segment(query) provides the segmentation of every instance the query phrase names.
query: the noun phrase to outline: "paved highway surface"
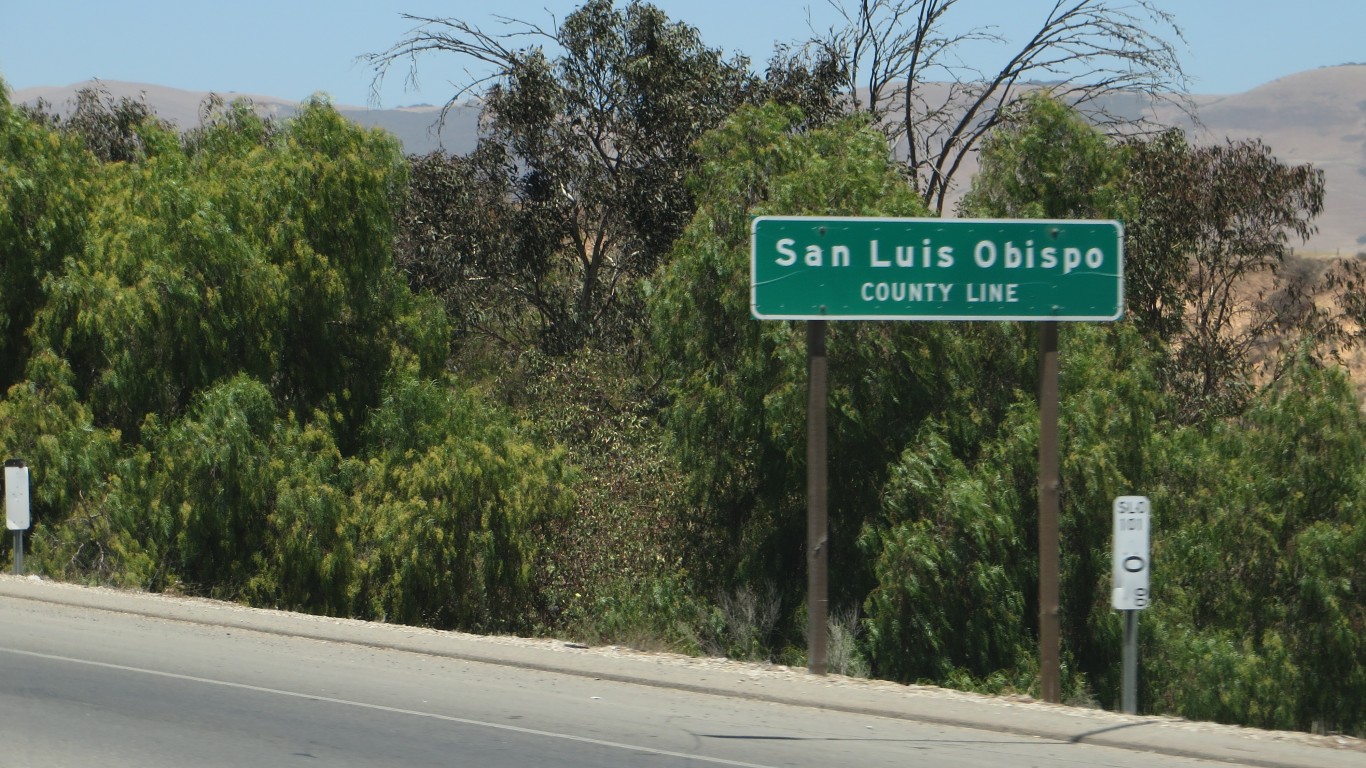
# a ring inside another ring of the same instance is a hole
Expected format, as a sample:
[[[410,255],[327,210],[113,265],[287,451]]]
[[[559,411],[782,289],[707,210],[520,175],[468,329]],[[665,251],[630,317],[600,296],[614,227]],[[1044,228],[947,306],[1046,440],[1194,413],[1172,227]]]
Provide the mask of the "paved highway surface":
[[[262,631],[14,597],[0,592],[0,766],[305,766],[756,766],[1120,766],[1172,768],[1216,763],[1024,734],[975,729],[626,682],[517,666],[391,648],[380,642],[335,642],[295,636],[270,625]],[[1332,751],[1348,765],[1366,766],[1364,753]]]

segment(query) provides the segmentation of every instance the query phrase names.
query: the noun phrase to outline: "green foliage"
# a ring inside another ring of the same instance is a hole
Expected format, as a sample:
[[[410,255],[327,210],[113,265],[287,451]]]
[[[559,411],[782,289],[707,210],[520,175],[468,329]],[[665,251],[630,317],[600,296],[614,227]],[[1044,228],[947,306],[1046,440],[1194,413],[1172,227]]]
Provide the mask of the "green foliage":
[[[1032,391],[1016,390],[996,429],[977,429],[971,441],[955,445],[941,419],[957,419],[952,410],[929,422],[890,469],[881,496],[881,516],[866,525],[860,540],[865,556],[873,560],[878,583],[866,600],[868,644],[876,672],[900,679],[965,684],[976,690],[1030,688],[1020,683],[1036,671],[1037,591],[1037,470],[1038,413]],[[1147,487],[1154,441],[1163,405],[1153,384],[1155,359],[1132,325],[1108,327],[1066,326],[1062,335],[1061,466],[1062,603],[1066,665],[1064,685],[1079,698],[1095,695],[1108,702],[1117,694],[1118,632],[1110,606],[1109,515],[1112,498]]]
[[[369,408],[377,404],[383,375],[388,370],[394,340],[389,322],[407,309],[395,304],[407,294],[392,268],[393,212],[406,183],[406,169],[396,139],[379,131],[362,131],[325,104],[313,102],[285,132],[285,150],[272,170],[282,174],[279,191],[297,219],[280,240],[292,251],[292,258],[284,262],[289,269],[286,347],[279,356],[284,400],[301,409],[318,407],[335,397],[347,425],[359,426]],[[444,348],[438,357],[420,356],[423,375],[434,375],[445,361]],[[430,356],[430,346],[416,349]]]
[[[699,213],[676,247],[674,262],[657,279],[652,296],[659,363],[673,400],[664,414],[692,483],[690,497],[721,542],[706,569],[717,591],[772,581],[784,585],[789,609],[800,604],[799,588],[783,575],[804,570],[804,454],[806,373],[804,336],[789,323],[754,323],[748,313],[748,215],[759,213],[881,215],[924,215],[913,191],[889,163],[882,138],[856,120],[799,133],[800,116],[791,110],[769,107],[743,111],[702,145],[703,163],[694,185]],[[859,605],[879,583],[886,593],[868,602],[868,641],[875,669],[912,678],[951,671],[955,662],[928,669],[916,665],[933,653],[928,647],[915,660],[899,659],[901,606],[918,606],[893,583],[893,572],[928,546],[948,559],[973,560],[972,540],[986,546],[984,535],[963,543],[945,542],[908,499],[902,512],[887,512],[888,470],[930,434],[947,446],[941,457],[958,456],[960,478],[1000,431],[1033,379],[1032,337],[1013,324],[868,324],[836,324],[830,331],[830,456],[831,581],[834,605]],[[1019,505],[1006,512],[983,498],[974,506],[945,508],[945,517],[984,516],[1019,533]],[[1018,626],[1002,630],[996,647],[981,650],[981,658],[1014,660],[1026,642]],[[983,588],[1004,584],[1025,569],[985,559],[974,581]],[[1027,616],[1024,584],[1007,589],[1000,616]],[[946,618],[928,633],[949,644],[956,619]],[[915,595],[948,594],[960,585],[944,583]],[[785,637],[802,643],[790,612]],[[1011,456],[1007,466],[1029,466]],[[1021,485],[1032,499],[1032,481]],[[980,487],[998,489],[985,477]]]
[[[365,570],[360,598],[363,613],[391,621],[483,631],[526,631],[539,613],[532,574],[537,562],[545,556],[535,533],[569,511],[571,476],[560,455],[539,448],[511,425],[479,407],[479,402],[443,384],[402,374],[386,386],[384,399],[366,427],[366,444],[370,447],[360,493],[365,510],[358,551]]]
[[[1315,306],[1312,287],[1300,279],[1288,279],[1275,297],[1250,289],[1252,279],[1281,276],[1290,238],[1306,239],[1314,233],[1313,219],[1322,211],[1325,191],[1323,171],[1308,164],[1290,165],[1278,160],[1267,146],[1256,139],[1209,146],[1191,146],[1180,131],[1171,130],[1154,138],[1127,144],[1126,261],[1130,311],[1143,330],[1170,346],[1171,360],[1164,373],[1164,384],[1176,393],[1177,419],[1186,422],[1242,411],[1255,393],[1257,374],[1264,369],[1276,376],[1284,370],[1257,353],[1288,339],[1292,345],[1307,336],[1326,351],[1345,333],[1340,319]]]
[[[1160,659],[1150,665],[1149,709],[1276,727],[1359,727],[1360,713],[1337,702],[1357,700],[1362,649],[1343,640],[1361,613],[1350,598],[1355,570],[1337,554],[1361,524],[1346,511],[1360,506],[1361,416],[1348,387],[1311,364],[1321,344],[1338,339],[1331,317],[1304,306],[1292,284],[1276,302],[1254,303],[1240,281],[1278,269],[1287,234],[1305,235],[1322,202],[1321,174],[1307,166],[1285,166],[1257,142],[1195,148],[1174,132],[1114,148],[1054,101],[1031,100],[1019,119],[984,143],[982,173],[965,201],[965,210],[987,216],[1124,216],[1133,327],[1121,324],[1104,336],[1081,327],[1063,335],[1062,565],[1064,646],[1074,667],[1107,703],[1118,696],[1118,623],[1109,607],[1108,520],[1100,514],[1118,494],[1142,492],[1153,497],[1160,540],[1155,547],[1155,638],[1144,646]],[[1254,349],[1274,345],[1275,334],[1307,334],[1300,360],[1259,397],[1253,384]],[[1170,413],[1193,426],[1178,429],[1162,420]],[[1314,564],[1299,559],[1306,546]],[[873,627],[883,619],[870,609]]]
[[[59,268],[64,258],[81,248],[90,204],[88,188],[94,164],[72,137],[57,131],[10,105],[4,83],[0,80],[0,391],[20,381],[32,349],[28,334],[34,316],[43,302],[42,282],[45,275]]]
[[[1262,728],[1291,729],[1296,727],[1293,713],[1297,672],[1279,636],[1272,632],[1255,639],[1235,629],[1207,629],[1202,631],[1188,626],[1170,626],[1164,613],[1145,617],[1140,655],[1145,694],[1141,705],[1145,710],[1178,713],[1190,719],[1240,723]],[[1185,676],[1178,687],[1172,678],[1178,673]]]
[[[568,356],[595,345],[638,357],[647,316],[638,285],[662,264],[697,206],[685,183],[699,161],[695,143],[739,106],[773,99],[805,105],[811,125],[839,115],[837,64],[828,57],[775,56],[766,81],[751,73],[748,59],[705,46],[696,28],[669,19],[658,6],[636,0],[619,5],[611,0],[588,0],[548,30],[529,22],[510,22],[525,28],[495,36],[457,19],[429,19],[388,51],[370,56],[381,78],[395,60],[416,62],[419,54],[448,53],[492,68],[491,76],[458,92],[450,104],[479,89],[486,130],[476,151],[463,158],[434,155],[416,163],[398,254],[414,285],[429,288],[445,299],[459,330],[480,337],[476,342]],[[545,45],[526,45],[525,36]]]
[[[479,353],[470,349],[481,337],[496,339],[515,347],[534,347],[539,328],[527,318],[514,281],[493,278],[504,273],[506,260],[519,257],[522,237],[531,238],[521,223],[522,213],[514,202],[515,180],[504,148],[486,141],[467,157],[435,153],[410,159],[410,182],[399,217],[395,245],[395,263],[406,275],[411,288],[440,297],[455,332],[463,361]]]
[[[275,421],[270,447],[267,474],[273,481],[271,498],[264,510],[262,549],[251,554],[252,571],[241,597],[252,604],[341,616],[355,615],[363,568],[358,558],[359,534],[366,507],[356,492],[365,468],[359,460],[343,456],[321,413],[310,422],[300,426],[292,417]]]
[[[1072,108],[1041,92],[1021,101],[982,143],[981,170],[959,207],[963,213],[986,217],[1121,218],[1126,226],[1126,306],[1140,328],[1169,353],[1161,384],[1179,395],[1171,401],[1178,419],[1187,422],[1240,411],[1250,401],[1259,369],[1280,374],[1276,361],[1264,365],[1264,353],[1286,339],[1312,338],[1325,355],[1351,335],[1342,317],[1317,306],[1312,298],[1317,288],[1301,277],[1288,274],[1275,295],[1258,294],[1249,287],[1249,279],[1280,274],[1289,237],[1307,238],[1323,203],[1323,173],[1311,166],[1282,164],[1261,142],[1245,141],[1212,146],[1191,146],[1178,130],[1115,145]],[[1359,269],[1344,268],[1329,275],[1326,287],[1340,290],[1359,284]]]
[[[627,578],[612,580],[597,586],[591,594],[577,593],[570,594],[563,610],[563,625],[569,634],[587,643],[616,644],[646,650],[667,650],[690,653],[719,653],[718,649],[708,641],[713,635],[710,621],[714,616],[679,575],[666,573],[646,580]]]
[[[685,474],[664,445],[664,434],[648,406],[651,395],[618,355],[586,349],[572,358],[526,353],[498,370],[494,392],[533,425],[540,439],[563,447],[566,460],[576,467],[573,514],[562,516],[539,531],[546,555],[536,563],[536,582],[545,602],[545,621],[549,627],[563,626],[579,637],[656,645],[675,634],[675,623],[691,624],[689,586],[693,580],[688,570],[696,555],[712,545],[689,508],[681,502]],[[657,601],[658,616],[631,601],[645,584],[656,585],[667,598]],[[612,616],[594,609],[605,599],[611,600]],[[648,620],[633,626],[634,617]]]
[[[269,328],[280,323],[249,300],[275,295],[280,288],[276,273],[258,259],[216,202],[208,176],[193,171],[182,155],[170,154],[135,165],[111,165],[101,168],[99,199],[91,218],[91,236],[81,255],[67,255],[62,273],[51,275],[46,286],[51,299],[37,317],[36,328],[46,344],[71,362],[83,394],[90,400],[100,421],[135,439],[147,414],[178,414],[187,407],[194,393],[239,369],[268,379]]]
[[[617,347],[634,343],[643,314],[636,284],[655,269],[691,216],[693,206],[684,186],[686,174],[697,163],[693,144],[756,90],[745,59],[728,60],[703,44],[695,27],[671,21],[658,7],[637,1],[618,9],[611,0],[591,0],[567,15],[550,33],[528,26],[558,53],[551,57],[539,46],[514,48],[460,21],[433,20],[441,35],[420,34],[373,58],[382,70],[392,59],[431,49],[471,57],[494,66],[493,84],[483,96],[485,133],[479,148],[468,158],[429,157],[416,165],[400,260],[411,266],[415,281],[434,289],[456,313],[458,327],[488,335],[519,350],[533,347],[552,354],[568,354],[592,342]]]
[[[1327,730],[1347,730],[1361,737],[1366,731],[1366,643],[1362,640],[1366,619],[1366,601],[1361,596],[1366,580],[1361,554],[1366,551],[1366,521],[1362,518],[1359,493],[1352,503],[1357,511],[1341,510],[1332,519],[1315,521],[1297,533],[1290,546],[1294,554],[1290,565],[1296,581],[1297,599],[1287,632],[1298,641],[1298,665],[1302,671],[1296,686],[1300,694],[1296,712],[1296,725]]]
[[[45,351],[30,359],[26,379],[10,388],[0,405],[0,444],[9,456],[24,458],[30,467],[31,541],[30,567],[67,578],[89,574],[106,579],[123,570],[118,550],[135,546],[131,541],[115,541],[105,500],[121,457],[118,432],[94,427],[91,411],[76,395],[68,365]]]
[[[420,330],[417,324],[394,319],[418,313],[426,324],[436,319],[405,291],[391,263],[393,206],[406,178],[394,139],[353,127],[326,104],[314,102],[277,134],[267,132],[259,119],[240,111],[201,130],[188,152],[169,147],[137,163],[106,164],[100,170],[87,242],[46,277],[47,303],[34,319],[38,338],[72,363],[80,392],[93,406],[97,419],[135,441],[147,414],[174,417],[184,412],[198,392],[240,372],[270,385],[273,395],[299,416],[321,408],[341,420],[343,443],[349,446],[366,410],[377,401],[380,380],[399,342],[410,345],[427,372],[438,370],[444,358],[439,326],[400,340],[394,330]],[[144,141],[163,144],[174,140],[145,126]]]
[[[718,581],[703,588],[770,581],[792,588],[784,575],[802,570],[802,440],[805,418],[805,336],[790,323],[754,323],[748,312],[748,216],[767,212],[913,215],[924,210],[891,164],[882,137],[862,123],[852,120],[797,134],[803,118],[793,109],[772,106],[743,110],[699,145],[703,164],[692,185],[699,212],[676,245],[671,263],[659,273],[650,293],[658,368],[669,387],[670,402],[664,415],[691,481],[690,502],[698,507],[705,528],[722,538],[716,560],[700,570]],[[874,491],[866,485],[856,495],[832,491],[832,529],[837,535],[833,568],[847,568],[862,514],[858,505]],[[834,360],[867,335],[877,338],[880,328],[831,334],[830,355]],[[839,452],[845,431],[859,432],[863,413],[832,418],[832,451]],[[831,385],[839,393],[847,380],[851,397],[860,397],[879,382],[862,382],[866,367]],[[856,473],[869,466],[879,469],[887,460],[878,456],[865,465],[853,460]],[[835,474],[833,488],[852,482]],[[890,353],[892,341],[878,348]]]
[[[1107,218],[1115,216],[1123,173],[1122,157],[1100,132],[1084,121],[1079,113],[1044,92],[1034,92],[1005,112],[1000,126],[983,140],[979,156],[980,172],[972,180],[971,188],[959,204],[960,211],[977,217],[1080,219]]]
[[[62,118],[44,113],[46,104],[41,101],[35,116],[50,123],[66,134],[76,138],[100,163],[133,162],[146,159],[150,153],[174,147],[174,143],[165,140],[171,124],[158,119],[144,101],[125,97],[115,99],[104,86],[92,88],[82,88],[75,94],[75,103],[69,116]]]
[[[530,568],[545,559],[540,529],[563,515],[571,499],[563,457],[525,436],[515,422],[478,397],[454,394],[455,383],[444,375],[450,327],[436,299],[411,295],[391,261],[396,201],[406,184],[406,166],[392,137],[357,128],[320,101],[282,125],[262,120],[245,105],[209,104],[204,124],[182,140],[135,106],[87,99],[72,121],[21,115],[1,102],[7,190],[0,230],[5,246],[25,252],[3,263],[29,295],[4,293],[7,340],[20,340],[24,374],[0,402],[0,441],[33,465],[35,521],[31,567],[59,577],[202,594],[341,615],[376,615],[469,628],[526,628],[540,606]]]
[[[1037,441],[1037,413],[1027,408],[1011,414],[1000,456],[985,456],[973,473],[953,454],[940,426],[930,422],[890,473],[883,496],[883,519],[866,528],[860,542],[867,557],[873,561],[878,584],[867,599],[869,646],[875,674],[903,680],[946,681],[959,669],[980,675],[1014,667],[1029,650],[1023,630],[1026,625],[1024,586],[1029,583],[1030,558],[1018,489],[1031,470],[1027,450],[1011,450],[1010,445],[1029,446]]]
[[[152,473],[144,479],[150,500],[149,515],[159,527],[157,539],[166,548],[161,570],[167,583],[198,593],[234,598],[241,593],[266,542],[266,518],[278,476],[270,458],[276,411],[274,402],[265,385],[246,377],[234,377],[202,393],[184,417],[165,427],[153,419],[144,430],[145,444],[153,460]]]
[[[133,105],[90,100],[75,123],[14,110],[0,97],[0,384],[0,446],[34,468],[32,569],[60,578],[222,596],[255,604],[482,631],[567,632],[584,639],[802,663],[805,476],[806,347],[801,327],[749,318],[748,227],[754,214],[925,215],[878,131],[855,118],[827,123],[819,83],[836,76],[833,61],[775,60],[770,86],[816,109],[747,107],[702,137],[727,112],[735,70],[649,5],[594,3],[566,22],[563,60],[526,52],[496,95],[519,131],[467,158],[419,158],[411,180],[391,138],[352,127],[319,101],[288,123],[265,122],[243,105],[208,105],[206,123],[183,140]],[[1119,622],[1109,604],[1109,507],[1116,494],[1146,493],[1154,502],[1154,606],[1143,615],[1143,710],[1273,727],[1366,732],[1366,572],[1366,420],[1343,373],[1323,367],[1314,335],[1263,392],[1235,365],[1204,400],[1185,350],[1195,300],[1224,295],[1192,278],[1184,254],[1228,279],[1275,263],[1287,233],[1303,234],[1317,206],[1315,171],[1278,164],[1260,144],[1195,150],[1173,135],[1112,148],[1055,102],[1035,98],[985,146],[983,174],[964,205],[981,215],[1122,216],[1127,224],[1134,322],[1062,329],[1062,619],[1067,699],[1108,704],[1118,699]],[[839,323],[829,331],[831,584],[845,668],[992,692],[1032,690],[1036,676],[1036,431],[1034,330],[1015,323]],[[615,298],[591,288],[599,313],[574,317],[592,262],[565,258],[589,240],[620,269]],[[1307,329],[1315,317],[1290,300],[1273,327]],[[622,339],[647,328],[654,348],[645,368]],[[462,344],[445,373],[451,325],[494,341]],[[1231,340],[1229,314],[1206,313],[1219,345]],[[591,152],[620,152],[616,187]],[[605,126],[622,141],[594,146],[587,126]],[[399,270],[441,297],[410,293]],[[585,92],[629,105],[613,113]]]
[[[1164,432],[1163,416],[1171,408],[1157,383],[1162,358],[1151,350],[1133,324],[1125,323],[1110,327],[1068,326],[1062,335],[1061,469],[1061,593],[1063,642],[1073,670],[1095,688],[1090,693],[1106,704],[1119,701],[1121,626],[1111,606],[1111,508],[1117,495],[1145,494],[1163,468],[1155,457],[1154,443]]]
[[[1258,399],[1242,419],[1215,424],[1212,429],[1184,428],[1164,442],[1157,460],[1167,467],[1153,506],[1180,512],[1154,544],[1155,594],[1170,595],[1154,603],[1172,649],[1158,648],[1158,654],[1177,653],[1190,667],[1171,662],[1150,669],[1150,697],[1180,713],[1272,727],[1306,729],[1315,726],[1360,732],[1363,726],[1361,704],[1366,672],[1366,646],[1359,631],[1366,614],[1360,595],[1362,574],[1358,546],[1366,528],[1366,487],[1361,469],[1366,443],[1366,424],[1349,382],[1341,371],[1320,369],[1303,355],[1287,377]],[[1227,696],[1209,701],[1180,677],[1217,646],[1238,677]]]

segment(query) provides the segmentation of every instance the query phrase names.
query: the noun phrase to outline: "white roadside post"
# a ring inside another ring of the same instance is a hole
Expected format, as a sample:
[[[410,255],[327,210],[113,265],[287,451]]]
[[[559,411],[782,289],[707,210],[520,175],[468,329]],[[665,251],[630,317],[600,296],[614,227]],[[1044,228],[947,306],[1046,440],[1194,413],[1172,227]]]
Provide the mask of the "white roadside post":
[[[22,459],[10,459],[5,461],[4,471],[5,504],[8,529],[14,532],[13,564],[13,573],[20,576],[23,572],[23,532],[30,527],[29,494],[29,476],[27,464]]]
[[[1151,603],[1150,580],[1150,534],[1151,520],[1149,499],[1142,496],[1122,496],[1115,499],[1113,510],[1113,582],[1112,605],[1124,615],[1122,695],[1121,710],[1128,714],[1137,714],[1138,618],[1138,613]]]

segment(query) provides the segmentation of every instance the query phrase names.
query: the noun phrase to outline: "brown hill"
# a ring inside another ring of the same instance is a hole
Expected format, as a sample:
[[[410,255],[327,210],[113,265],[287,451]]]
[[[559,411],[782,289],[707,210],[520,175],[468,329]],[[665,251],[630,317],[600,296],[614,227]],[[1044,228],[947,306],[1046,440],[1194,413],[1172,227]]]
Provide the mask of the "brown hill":
[[[1305,245],[1296,244],[1299,251],[1332,256],[1347,256],[1366,251],[1366,115],[1366,65],[1347,65],[1317,69],[1288,76],[1241,94],[1195,96],[1202,125],[1196,128],[1176,112],[1158,116],[1171,124],[1184,126],[1201,143],[1261,137],[1284,162],[1309,162],[1325,171],[1327,187],[1326,210],[1317,222],[1319,232]],[[439,135],[434,129],[440,109],[433,107],[382,109],[337,104],[337,110],[364,125],[382,127],[396,134],[408,153],[421,154],[440,148],[456,154],[470,151],[476,142],[478,109],[469,105],[453,110]],[[144,84],[104,81],[99,84],[113,95],[145,99],[158,115],[185,128],[198,124],[199,107],[208,94]],[[69,103],[77,90],[95,83],[87,82],[58,87],[20,89],[11,95],[16,103],[31,103],[41,98],[59,108]],[[283,117],[293,113],[296,103],[268,96],[227,93],[224,98],[246,97],[267,114]]]
[[[1261,137],[1285,163],[1311,163],[1325,172],[1327,190],[1325,212],[1317,222],[1319,233],[1304,246],[1306,251],[1345,256],[1366,251],[1366,147],[1366,65],[1342,65],[1303,72],[1279,79],[1245,93],[1222,97],[1203,97],[1198,100],[1203,129],[1194,132],[1197,140],[1204,142]]]

